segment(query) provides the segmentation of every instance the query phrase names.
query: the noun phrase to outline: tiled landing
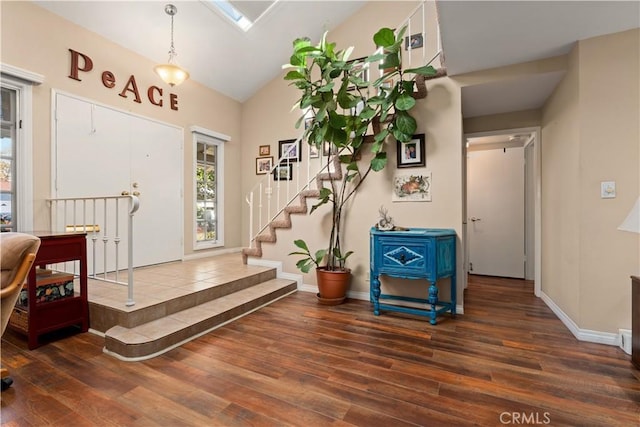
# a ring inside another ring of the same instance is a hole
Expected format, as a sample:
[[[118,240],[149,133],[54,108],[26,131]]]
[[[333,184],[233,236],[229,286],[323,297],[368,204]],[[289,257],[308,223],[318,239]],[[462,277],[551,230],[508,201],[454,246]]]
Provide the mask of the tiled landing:
[[[242,264],[242,256],[238,253],[182,262],[175,262],[140,268],[134,270],[134,306],[126,307],[127,287],[97,280],[89,279],[88,293],[91,329],[105,334],[105,351],[125,360],[141,360],[158,355],[234,319],[257,309],[296,290],[296,282],[291,280],[276,279],[276,269]]]

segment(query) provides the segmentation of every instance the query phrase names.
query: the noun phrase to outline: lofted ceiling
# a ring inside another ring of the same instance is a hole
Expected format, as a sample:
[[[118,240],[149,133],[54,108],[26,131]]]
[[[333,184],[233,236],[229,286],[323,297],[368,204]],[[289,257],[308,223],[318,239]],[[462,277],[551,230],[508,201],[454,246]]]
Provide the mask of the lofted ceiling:
[[[175,20],[175,46],[180,64],[189,70],[193,79],[241,102],[250,98],[258,89],[281,73],[281,65],[288,61],[293,38],[305,36],[317,41],[325,30],[333,29],[363,6],[367,1],[322,1],[308,0],[252,1],[232,0],[246,15],[260,18],[247,33],[242,32],[204,1],[170,1],[179,8]],[[448,75],[454,75],[561,55],[568,53],[577,40],[640,27],[640,1],[465,1],[437,0],[442,46]],[[164,12],[165,1],[35,1],[39,5],[158,63],[166,61],[170,31],[170,18]],[[515,80],[465,87],[462,92],[463,116],[470,117],[541,107],[562,77],[563,72],[554,72]]]
[[[170,18],[164,11],[165,4],[172,3],[178,8],[174,20],[174,40],[178,63],[189,71],[191,78],[232,98],[242,102],[251,97],[260,88],[281,73],[281,66],[288,61],[292,48],[292,41],[296,38],[306,36],[318,41],[323,32],[334,28],[364,5],[366,1],[318,1],[314,0],[296,1],[231,1],[246,15],[258,19],[246,34],[206,1],[167,0],[163,1],[148,0],[144,1],[34,1],[40,6],[158,63],[167,62],[170,40]]]

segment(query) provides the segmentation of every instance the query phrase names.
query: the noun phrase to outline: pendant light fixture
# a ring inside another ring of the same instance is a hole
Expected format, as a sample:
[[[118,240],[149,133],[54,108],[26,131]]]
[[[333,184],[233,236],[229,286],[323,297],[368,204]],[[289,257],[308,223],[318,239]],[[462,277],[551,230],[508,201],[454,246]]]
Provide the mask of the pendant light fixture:
[[[155,66],[154,70],[160,77],[164,81],[172,87],[180,84],[189,78],[189,73],[178,65],[175,60],[177,53],[175,52],[173,35],[174,31],[174,16],[177,12],[177,7],[171,4],[167,4],[164,9],[167,14],[171,16],[171,43],[169,53],[169,58],[167,63]]]

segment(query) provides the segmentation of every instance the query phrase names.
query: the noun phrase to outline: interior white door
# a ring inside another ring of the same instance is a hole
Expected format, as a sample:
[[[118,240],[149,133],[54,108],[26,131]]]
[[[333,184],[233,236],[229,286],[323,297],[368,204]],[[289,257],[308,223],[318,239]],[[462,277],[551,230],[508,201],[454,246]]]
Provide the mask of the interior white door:
[[[183,248],[182,236],[183,232],[182,210],[184,205],[182,194],[182,132],[179,128],[155,122],[149,122],[132,130],[131,155],[131,194],[137,195],[140,200],[140,208],[134,219],[134,240],[137,246],[134,250],[134,261],[136,265],[147,265],[181,259]],[[148,246],[155,246],[152,250],[148,250]]]
[[[469,152],[467,162],[467,211],[469,216],[467,225],[469,240],[469,273],[505,277],[524,278],[525,266],[524,261],[525,239],[524,224],[524,147]]]
[[[120,196],[123,192],[139,193],[140,207],[134,218],[134,266],[142,266],[181,259],[183,251],[182,244],[182,210],[183,206],[182,189],[182,132],[180,128],[136,116],[62,94],[56,94],[56,109],[55,184],[55,196],[59,198],[68,197]],[[127,213],[127,202],[119,202],[120,219],[116,222],[115,213],[109,213],[106,218],[99,214],[96,221],[101,230],[100,242],[104,234],[112,240],[118,227],[120,240],[118,252],[121,269],[125,259],[128,240],[126,229]],[[103,250],[98,243],[95,264],[89,264],[90,273],[94,266],[97,273],[114,270],[114,256],[109,256],[106,265],[103,261]]]

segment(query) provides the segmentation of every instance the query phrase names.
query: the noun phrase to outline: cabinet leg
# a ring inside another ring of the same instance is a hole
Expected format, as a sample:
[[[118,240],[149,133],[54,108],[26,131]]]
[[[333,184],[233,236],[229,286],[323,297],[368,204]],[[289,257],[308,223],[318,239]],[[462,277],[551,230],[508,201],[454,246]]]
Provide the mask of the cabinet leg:
[[[371,279],[371,283],[372,293],[374,308],[374,315],[378,316],[380,314],[379,307],[379,298],[381,293],[380,286],[380,282],[378,276],[372,276]]]
[[[438,288],[435,283],[430,283],[429,290],[428,302],[431,306],[430,320],[430,324],[435,325],[437,324],[436,317],[437,317],[436,306],[438,299]]]

